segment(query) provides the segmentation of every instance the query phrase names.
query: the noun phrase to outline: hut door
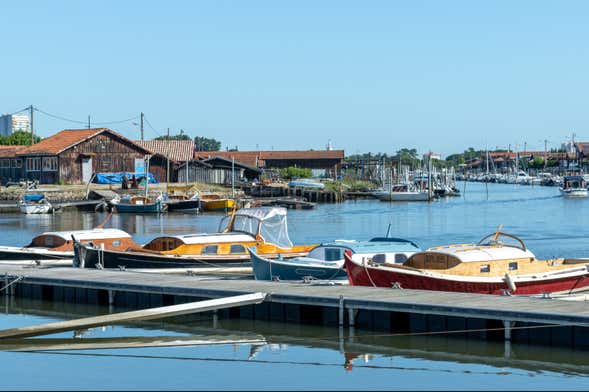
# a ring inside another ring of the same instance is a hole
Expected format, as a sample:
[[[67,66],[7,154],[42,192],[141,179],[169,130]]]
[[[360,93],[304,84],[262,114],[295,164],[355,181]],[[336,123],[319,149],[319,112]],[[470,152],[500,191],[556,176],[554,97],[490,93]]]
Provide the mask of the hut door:
[[[90,157],[83,157],[81,158],[82,166],[82,181],[86,184],[90,182],[92,175],[92,158]]]

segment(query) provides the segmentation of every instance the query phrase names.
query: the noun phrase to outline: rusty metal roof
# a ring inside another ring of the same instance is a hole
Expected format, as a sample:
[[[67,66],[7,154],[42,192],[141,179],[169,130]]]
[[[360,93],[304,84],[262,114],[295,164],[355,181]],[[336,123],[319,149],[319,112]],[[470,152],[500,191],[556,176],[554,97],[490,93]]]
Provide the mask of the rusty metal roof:
[[[222,157],[228,159],[233,159],[247,165],[258,167],[264,166],[266,160],[308,160],[327,159],[344,160],[344,150],[288,150],[286,151],[199,151],[195,152],[195,158],[201,158],[206,159],[214,157]]]
[[[185,162],[194,158],[194,152],[195,144],[193,140],[136,140],[135,143],[155,154],[164,156],[175,162]]]

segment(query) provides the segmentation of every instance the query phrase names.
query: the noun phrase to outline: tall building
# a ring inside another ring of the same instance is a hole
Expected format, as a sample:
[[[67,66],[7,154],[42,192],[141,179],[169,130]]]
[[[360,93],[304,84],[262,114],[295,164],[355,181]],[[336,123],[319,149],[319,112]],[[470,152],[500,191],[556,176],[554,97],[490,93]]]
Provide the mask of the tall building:
[[[20,130],[30,132],[30,120],[28,115],[4,115],[0,117],[0,136],[8,136],[15,132]]]

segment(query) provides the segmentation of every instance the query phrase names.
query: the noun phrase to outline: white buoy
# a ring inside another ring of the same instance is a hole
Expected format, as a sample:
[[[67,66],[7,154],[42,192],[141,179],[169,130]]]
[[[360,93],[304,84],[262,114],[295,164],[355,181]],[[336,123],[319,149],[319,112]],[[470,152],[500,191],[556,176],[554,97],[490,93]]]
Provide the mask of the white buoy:
[[[507,286],[511,292],[515,292],[517,288],[516,287],[515,283],[510,275],[506,273],[503,280],[504,280]]]

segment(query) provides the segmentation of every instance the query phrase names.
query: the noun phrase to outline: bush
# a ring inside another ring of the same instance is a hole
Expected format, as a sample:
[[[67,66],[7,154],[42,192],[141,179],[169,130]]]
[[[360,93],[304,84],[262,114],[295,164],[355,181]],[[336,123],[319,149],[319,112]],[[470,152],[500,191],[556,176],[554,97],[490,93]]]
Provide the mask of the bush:
[[[312,171],[311,169],[301,168],[291,166],[289,167],[280,169],[280,175],[281,177],[286,179],[301,178],[308,178],[312,177]]]

